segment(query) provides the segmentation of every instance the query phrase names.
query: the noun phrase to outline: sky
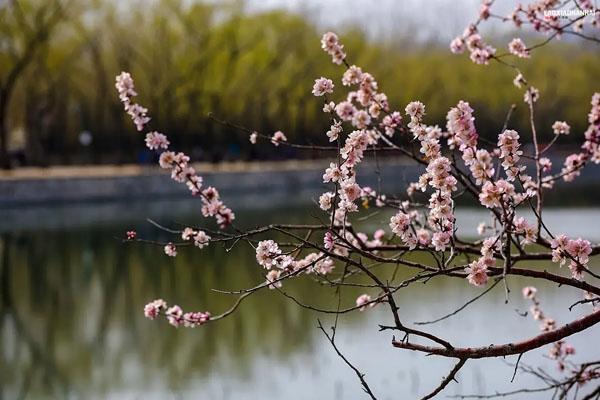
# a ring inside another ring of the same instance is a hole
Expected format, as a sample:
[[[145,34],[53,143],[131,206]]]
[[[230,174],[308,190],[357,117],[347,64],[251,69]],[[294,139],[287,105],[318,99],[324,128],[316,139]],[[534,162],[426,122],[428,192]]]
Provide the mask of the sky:
[[[449,41],[462,32],[468,24],[476,19],[481,0],[247,0],[248,9],[255,12],[274,9],[285,9],[307,15],[320,29],[333,29],[349,25],[358,26],[375,39],[386,41],[392,40],[400,35],[412,38],[420,42],[434,39]]]

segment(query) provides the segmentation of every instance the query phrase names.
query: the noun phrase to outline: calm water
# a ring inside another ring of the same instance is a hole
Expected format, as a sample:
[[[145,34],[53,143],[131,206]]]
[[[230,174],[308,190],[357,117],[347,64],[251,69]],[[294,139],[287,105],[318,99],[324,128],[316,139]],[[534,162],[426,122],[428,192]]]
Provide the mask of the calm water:
[[[267,291],[246,301],[230,318],[196,329],[175,329],[162,321],[147,321],[142,314],[144,303],[159,297],[187,308],[222,312],[235,300],[229,295],[215,293],[210,289],[236,289],[251,286],[262,280],[251,249],[242,246],[227,254],[222,248],[182,249],[176,259],[167,258],[159,247],[121,242],[114,237],[121,237],[126,229],[136,228],[142,237],[165,240],[169,238],[144,221],[147,216],[168,224],[184,221],[199,222],[196,205],[186,200],[135,204],[112,203],[36,209],[0,210],[0,280],[1,284],[0,339],[0,399],[105,399],[364,399],[356,377],[335,354],[315,324],[318,317],[330,325],[331,318],[301,309],[277,293]],[[377,323],[390,323],[385,309],[381,307],[341,317],[338,344],[347,357],[364,371],[376,395],[382,399],[416,398],[434,388],[451,367],[451,361],[393,349],[390,344],[392,334],[378,332]],[[507,306],[500,286],[454,319],[447,320],[431,329],[456,343],[485,345],[537,334],[537,325],[529,318],[520,317],[516,311],[528,308],[518,293],[523,285],[536,284],[546,313],[563,323],[578,317],[586,308],[570,312],[564,307],[579,299],[579,293],[521,279],[510,279],[513,294]],[[404,322],[433,319],[452,310],[481,291],[459,281],[432,280],[428,285],[411,286],[397,295]],[[535,380],[520,374],[511,385],[512,368],[500,359],[468,363],[446,394],[481,393],[540,385]],[[550,227],[599,241],[600,209],[576,210],[560,209],[548,213]],[[337,298],[306,277],[286,286],[286,290],[313,305],[332,306]],[[312,218],[292,209],[274,213],[250,209],[237,215],[248,227],[272,221],[299,222]],[[597,341],[600,327],[571,338],[580,355],[600,357]],[[465,234],[471,233],[484,214],[461,209],[458,221]],[[548,349],[525,354],[521,363],[546,366],[554,373],[553,366],[542,357]],[[344,302],[349,305],[360,291],[344,290]],[[545,399],[548,395],[542,394],[528,398]]]

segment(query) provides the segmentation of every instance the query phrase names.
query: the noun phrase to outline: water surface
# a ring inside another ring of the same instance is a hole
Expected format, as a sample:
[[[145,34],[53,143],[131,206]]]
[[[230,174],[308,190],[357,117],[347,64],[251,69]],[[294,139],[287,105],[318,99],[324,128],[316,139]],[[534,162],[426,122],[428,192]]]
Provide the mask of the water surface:
[[[179,221],[201,222],[195,202],[172,200],[160,202],[94,204],[46,208],[1,210],[1,225],[0,398],[13,399],[205,399],[365,399],[354,373],[340,360],[317,327],[317,317],[330,327],[333,318],[300,308],[276,292],[266,291],[249,299],[230,318],[195,329],[175,329],[162,321],[149,321],[141,315],[144,304],[159,297],[188,309],[222,312],[236,300],[230,295],[216,293],[210,289],[241,289],[263,281],[251,249],[243,245],[227,253],[217,245],[202,250],[185,248],[175,260],[163,255],[161,247],[120,242],[124,231],[135,227],[141,236],[156,240],[169,240],[170,236],[144,221],[146,216],[174,226]],[[338,347],[367,375],[367,379],[380,399],[415,398],[434,388],[451,367],[452,361],[394,349],[390,344],[392,333],[378,331],[378,324],[390,322],[384,305],[364,312],[345,315],[339,320]],[[530,305],[519,297],[520,288],[531,283],[537,285],[545,312],[563,324],[590,310],[584,307],[569,312],[566,306],[580,299],[580,293],[531,280],[511,278],[508,283],[513,290],[509,305],[504,304],[504,293],[500,286],[455,318],[431,327],[435,332],[457,344],[487,345],[536,335],[537,323],[518,314]],[[397,297],[404,322],[433,319],[445,314],[482,291],[458,280],[440,280],[405,288]],[[514,359],[469,362],[445,394],[483,393],[541,384],[528,376],[520,375],[510,384]],[[600,209],[558,209],[547,212],[549,226],[567,233],[599,240]],[[308,304],[333,308],[337,297],[306,276],[283,288]],[[305,222],[313,217],[296,209],[282,209],[278,211],[251,210],[251,205],[237,215],[248,227],[269,222]],[[597,327],[568,340],[577,346],[579,360],[600,355],[596,341],[600,331]],[[459,209],[459,224],[464,234],[472,235],[477,222],[488,214]],[[547,348],[526,354],[520,362],[544,366],[555,374],[554,366],[544,358]],[[343,304],[348,305],[363,291],[343,289]],[[528,398],[546,399],[548,394],[538,394]],[[402,270],[400,278],[411,276],[411,271]],[[568,273],[548,264],[558,273]]]

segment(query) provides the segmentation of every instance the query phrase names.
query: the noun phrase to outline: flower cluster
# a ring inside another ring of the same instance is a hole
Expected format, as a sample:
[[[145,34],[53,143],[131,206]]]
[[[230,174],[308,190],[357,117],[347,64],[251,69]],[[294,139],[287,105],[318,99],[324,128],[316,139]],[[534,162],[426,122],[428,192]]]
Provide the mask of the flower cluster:
[[[394,112],[384,117],[381,123],[381,126],[384,130],[385,134],[392,138],[393,134],[400,125],[402,121],[402,117],[399,111],[394,111]]]
[[[488,275],[487,273],[489,264],[494,262],[493,258],[482,257],[477,260],[470,263],[468,267],[465,268],[465,272],[467,273],[467,279],[469,283],[475,286],[482,286],[487,284],[488,279]]]
[[[479,199],[481,204],[488,208],[501,207],[502,203],[505,203],[515,198],[516,195],[514,185],[503,179],[501,179],[495,182],[489,181],[484,184],[479,195]]]
[[[146,304],[144,308],[144,315],[148,318],[153,320],[162,314],[165,316],[170,324],[175,327],[183,326],[192,328],[203,325],[212,319],[210,312],[190,312],[184,313],[180,306],[176,305],[169,307],[165,301],[161,299],[158,299]]]
[[[519,38],[515,38],[508,44],[508,48],[511,54],[515,55],[520,58],[529,58],[530,56],[530,52],[527,48],[524,42]]]
[[[500,241],[498,237],[489,237],[484,240],[481,247],[481,257],[478,259],[472,262],[464,269],[467,274],[467,279],[469,283],[475,286],[483,286],[487,284],[488,280],[488,268],[495,265],[495,261],[494,252],[499,250]]]
[[[177,250],[176,246],[173,243],[169,242],[164,246],[164,250],[165,254],[171,257],[176,257],[178,253]]]
[[[599,165],[600,161],[600,93],[595,93],[592,97],[591,103],[592,107],[588,116],[589,126],[585,133],[585,141],[581,147],[582,151],[579,153],[569,155],[566,159],[561,174],[565,182],[570,182],[580,175],[580,170],[589,160]],[[564,126],[563,123],[555,122],[553,126],[555,130],[559,129],[564,132],[569,133],[568,125]]]
[[[272,267],[277,265],[280,254],[281,256],[281,251],[277,243],[272,240],[265,240],[260,242],[259,242],[256,248],[256,259],[259,265],[263,266],[266,269],[271,269]]]
[[[372,307],[376,304],[372,302],[372,299],[370,295],[366,294],[361,294],[363,295],[358,296],[356,300],[356,306],[359,307],[359,311],[363,311],[368,307]]]
[[[530,286],[522,288],[522,293],[524,298],[532,301],[533,304],[530,308],[531,315],[536,321],[540,321],[540,330],[543,332],[549,332],[556,329],[556,321],[545,316],[541,308],[540,302],[537,298],[537,288]],[[571,345],[564,342],[564,340],[559,340],[554,342],[549,352],[549,357],[557,362],[557,366],[560,371],[564,371],[567,365],[566,358],[571,355],[575,354],[575,348]]]
[[[144,127],[150,120],[150,119],[147,115],[148,110],[137,103],[132,103],[132,98],[138,95],[135,89],[133,80],[130,74],[126,72],[123,72],[117,76],[115,86],[118,92],[120,99],[124,106],[125,111],[130,115],[138,131],[142,131]]]
[[[568,135],[570,132],[570,127],[566,122],[562,121],[555,121],[552,127],[553,130],[555,135]]]
[[[462,35],[456,38],[451,42],[450,47],[451,51],[456,54],[463,53],[466,47],[470,53],[470,57],[473,62],[477,64],[481,64],[485,65],[489,64],[489,60],[495,55],[497,49],[484,42],[475,25],[471,25],[466,28]]]
[[[293,275],[303,272],[308,274],[313,273],[321,275],[329,274],[334,268],[334,263],[331,258],[321,253],[309,253],[303,258],[296,260],[291,256],[283,253],[276,242],[272,240],[264,240],[259,242],[256,248],[256,259],[259,265],[268,270],[266,277],[266,282],[269,288],[274,289],[282,286],[282,280]],[[326,238],[325,241],[331,241],[331,248],[333,248],[333,237]]]
[[[520,167],[517,165],[523,152],[519,149],[520,145],[519,140],[519,134],[513,130],[506,130],[498,136],[498,146],[500,150],[500,158],[503,159],[502,165],[506,173],[508,181],[514,181],[518,173],[524,170],[524,166]]]
[[[447,114],[448,146],[452,149],[458,146],[459,150],[463,152],[469,148],[473,148],[477,146],[478,136],[474,123],[473,110],[468,103],[461,100],[456,107],[451,108]]]
[[[397,214],[391,217],[389,225],[393,233],[399,236],[403,242],[407,244],[409,248],[414,249],[418,242],[418,240],[415,235],[410,229],[411,225],[411,217],[407,214],[401,211],[400,210]]]
[[[569,268],[574,279],[583,280],[583,273],[586,269],[592,249],[589,241],[579,238],[574,240],[568,238],[564,235],[559,235],[551,241],[552,253],[552,261],[558,263],[562,266],[568,261],[570,261]]]
[[[345,52],[343,50],[344,46],[341,44],[339,42],[338,36],[332,32],[328,32],[323,35],[321,41],[321,45],[323,50],[325,50],[328,54],[332,56],[332,61],[339,65],[345,60],[346,56]]]
[[[531,86],[529,87],[528,87],[523,96],[524,102],[532,106],[539,98],[539,91],[536,87]]]
[[[314,84],[312,92],[313,94],[314,95],[318,97],[327,94],[333,93],[334,85],[331,79],[327,79],[327,78],[322,77],[320,78],[315,80],[315,84]]]
[[[281,131],[276,131],[273,135],[271,139],[272,144],[276,146],[280,146],[278,145],[283,142],[287,142],[287,138],[283,132]]]
[[[425,191],[427,184],[436,190],[430,196],[428,208],[429,208],[428,222],[433,232],[431,242],[437,251],[444,251],[449,244],[453,234],[455,220],[453,206],[453,201],[451,195],[456,188],[457,182],[455,177],[451,175],[451,164],[449,159],[445,157],[440,156],[431,160],[428,165],[424,174],[420,177],[418,185],[421,190]],[[423,231],[421,235],[423,238]]]
[[[208,245],[210,243],[211,237],[201,230],[195,230],[192,228],[186,227],[182,232],[182,239],[186,241],[193,241],[195,246],[201,249]]]
[[[537,196],[538,210],[542,209],[542,188],[550,188],[557,178],[574,174],[589,161],[600,162],[600,94],[594,95],[585,142],[580,153],[569,156],[562,175],[548,175],[552,168],[551,160],[542,157],[534,135],[535,156],[524,155],[518,132],[504,128],[496,143],[479,139],[471,106],[462,100],[448,111],[446,129],[425,124],[426,108],[419,100],[408,103],[402,113],[391,109],[386,95],[381,92],[374,77],[357,66],[347,64],[343,47],[334,33],[323,35],[322,46],[336,64],[345,64],[341,84],[350,90],[344,99],[336,103],[326,97],[334,90],[333,80],[322,77],[316,80],[311,91],[316,96],[325,97],[323,109],[331,125],[326,134],[329,142],[337,142],[327,148],[339,151],[322,174],[323,182],[329,184],[328,190],[319,197],[319,207],[331,217],[318,225],[264,227],[234,235],[218,234],[227,242],[241,237],[253,246],[257,236],[267,231],[290,229],[285,231],[292,244],[260,239],[255,248],[256,260],[263,274],[264,282],[244,291],[233,307],[232,312],[245,296],[263,289],[273,289],[280,292],[285,280],[310,275],[310,279],[327,286],[352,285],[381,289],[377,295],[362,294],[355,299],[356,305],[338,313],[356,310],[363,311],[379,303],[389,303],[398,330],[408,334],[399,319],[393,293],[402,286],[390,286],[399,268],[395,269],[389,285],[381,282],[379,266],[383,264],[404,264],[421,271],[407,282],[426,281],[437,275],[464,278],[471,286],[484,287],[493,276],[497,282],[509,275],[540,276],[538,271],[517,263],[530,259],[551,259],[561,265],[568,262],[573,280],[547,273],[543,279],[581,289],[584,272],[593,275],[587,266],[596,249],[586,240],[553,235],[543,223],[539,212],[535,224],[518,215],[519,208],[528,198]],[[376,152],[381,147],[398,149],[426,168],[417,181],[408,187],[408,199],[383,194],[358,183],[359,166],[372,150]],[[171,170],[173,179],[187,184],[193,194],[201,196],[203,201],[202,214],[222,220],[227,212],[214,188],[204,188],[202,180],[195,172],[185,154],[168,151],[168,138],[159,132],[149,132],[145,141],[150,149],[161,151],[160,165]],[[484,240],[467,240],[457,233],[454,203],[463,193],[471,195],[489,210],[490,220],[480,224],[477,230]],[[151,320],[163,314],[173,326],[199,326],[211,320],[209,313],[186,313],[178,306],[168,307],[164,301],[157,300],[145,306],[144,313]],[[483,42],[475,24],[451,44],[454,51],[470,50],[473,61],[484,64],[495,57],[495,49]],[[554,332],[554,340],[566,330],[557,330],[556,321],[545,316],[537,299],[537,288],[525,287],[522,295],[533,302],[531,313],[543,333]],[[380,210],[356,217],[359,206],[367,209],[373,205],[394,211],[389,220],[390,235],[380,228],[372,234],[359,231],[364,220],[382,217]],[[573,366],[567,358],[576,351],[562,339],[554,342],[550,354],[562,371]],[[202,249],[212,240],[206,232],[188,227],[181,232],[182,239]],[[393,342],[395,346],[448,355],[461,353],[451,346],[436,348],[422,347],[405,339]],[[519,74],[515,80],[516,86],[526,85],[525,97],[533,121],[534,104],[540,93]],[[529,57],[531,50],[518,38],[509,43],[510,52],[519,57]],[[562,135],[569,134],[570,128],[566,122],[558,121],[551,126],[556,135],[546,149]],[[435,266],[410,259],[416,249],[422,250],[435,259]],[[124,77],[118,93],[128,101],[134,92],[133,84]],[[526,174],[522,157],[536,160],[537,180]],[[480,10],[480,22],[490,18],[492,1],[485,0]],[[344,281],[347,277],[364,273],[372,284]],[[288,140],[279,130],[272,137],[264,136],[276,146]],[[597,304],[596,290],[591,289],[582,303]],[[473,358],[490,356],[484,347],[472,349]],[[329,279],[337,261],[344,266],[344,271]],[[178,248],[169,242],[164,251],[174,258]],[[493,351],[515,352],[511,344],[506,344]],[[540,7],[548,9],[553,1],[539,0]],[[255,143],[259,133],[249,130],[251,143]],[[427,193],[428,201],[417,199],[418,191]],[[412,330],[419,336],[431,338],[431,334]],[[515,12],[514,20],[520,20],[520,12]],[[211,319],[221,319],[230,312]],[[583,318],[581,324],[594,320]]]
[[[148,149],[160,151],[159,164],[163,169],[170,169],[172,179],[181,183],[185,183],[193,195],[200,195],[203,203],[202,212],[205,217],[209,216],[215,218],[220,226],[224,227],[228,225],[234,220],[235,216],[233,212],[221,202],[218,191],[211,187],[202,190],[203,179],[189,164],[190,158],[183,153],[179,152],[168,151],[169,143],[167,136],[161,133],[155,131],[147,133],[145,141]],[[127,72],[123,72],[116,77],[116,87],[121,101],[124,105],[125,109],[132,117],[137,129],[141,131],[150,120],[146,115],[147,110],[140,105],[131,103],[131,98],[137,95],[131,75]],[[174,245],[165,247],[165,253],[174,257],[177,253]]]
[[[167,149],[170,143],[165,135],[158,132],[151,132],[146,135],[145,143],[147,147],[151,150]]]
[[[523,236],[522,244],[529,244],[535,242],[538,234],[537,228],[529,223],[528,223],[526,219],[522,217],[518,217],[513,220],[514,233]]]
[[[581,35],[586,21],[592,27],[600,27],[600,16],[598,12],[594,12],[594,6],[591,0],[577,1],[566,1],[562,2],[553,0],[536,0],[527,5],[520,3],[505,17],[496,15],[499,20],[512,22],[518,29],[524,24],[531,27],[537,32],[558,38],[566,32]],[[489,19],[492,14],[491,9],[493,0],[484,0],[480,8],[478,21],[468,26],[462,35],[454,39],[450,44],[450,48],[453,53],[463,53],[465,48],[469,50],[472,61],[478,64],[488,64],[489,60],[495,55],[495,49],[485,43],[478,33],[478,25]],[[509,53],[520,58],[529,58],[531,51],[520,38],[513,38],[508,45]],[[569,11],[569,3],[575,9],[589,12],[590,17],[583,17],[577,16],[559,18],[558,11]]]

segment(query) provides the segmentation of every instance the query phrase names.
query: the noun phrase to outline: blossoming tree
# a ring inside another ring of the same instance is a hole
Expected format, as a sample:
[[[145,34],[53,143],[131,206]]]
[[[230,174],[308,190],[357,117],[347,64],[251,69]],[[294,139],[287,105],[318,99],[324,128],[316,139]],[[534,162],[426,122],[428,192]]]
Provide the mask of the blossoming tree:
[[[551,344],[549,357],[555,360],[562,374],[558,377],[537,373],[548,391],[565,396],[572,392],[592,398],[600,397],[600,386],[588,383],[600,380],[600,360],[577,364],[568,359],[576,350],[566,342],[571,335],[587,330],[600,321],[600,276],[590,269],[590,257],[600,252],[600,246],[550,230],[543,220],[544,195],[558,181],[572,182],[589,163],[600,163],[600,93],[591,94],[591,106],[580,152],[568,156],[560,170],[544,155],[561,136],[571,134],[568,122],[557,121],[550,125],[555,138],[543,148],[539,142],[534,113],[540,95],[510,58],[528,58],[540,46],[567,34],[600,43],[593,34],[600,24],[600,12],[594,12],[591,0],[538,0],[526,5],[519,4],[508,17],[493,14],[492,1],[485,0],[476,21],[449,45],[454,53],[468,51],[473,62],[486,65],[494,62],[515,70],[514,85],[523,91],[524,105],[529,111],[531,126],[529,133],[508,129],[514,104],[510,109],[496,143],[479,139],[472,107],[463,100],[448,110],[446,129],[426,124],[426,106],[417,100],[409,103],[402,112],[394,109],[372,75],[351,63],[336,33],[323,34],[321,47],[342,70],[341,86],[349,89],[345,100],[335,103],[329,97],[337,87],[331,79],[317,78],[311,94],[323,98],[323,112],[332,125],[326,133],[330,146],[317,146],[289,143],[284,133],[265,134],[224,121],[216,121],[247,132],[251,143],[264,140],[278,146],[328,151],[334,155],[322,178],[332,189],[322,194],[317,202],[324,215],[320,223],[308,225],[270,225],[243,231],[234,226],[235,214],[224,204],[216,187],[205,186],[202,178],[193,168],[187,155],[172,150],[167,136],[154,130],[146,134],[146,146],[160,153],[160,167],[169,170],[174,181],[185,183],[193,195],[201,199],[203,216],[215,219],[220,230],[188,227],[180,231],[181,243],[163,243],[166,255],[177,257],[177,246],[188,243],[200,248],[218,243],[234,246],[245,242],[254,250],[258,266],[263,269],[265,282],[232,294],[238,297],[230,309],[216,316],[207,311],[185,313],[179,305],[169,305],[162,299],[149,302],[143,311],[150,320],[164,316],[172,326],[195,327],[220,320],[235,312],[245,298],[271,289],[318,313],[340,314],[365,311],[375,306],[386,307],[394,324],[380,326],[380,330],[397,332],[390,346],[456,360],[455,366],[424,399],[432,398],[448,386],[467,361],[484,358],[516,356],[515,370],[536,373],[518,366],[523,353]],[[540,323],[540,334],[519,341],[483,347],[461,346],[403,321],[395,295],[406,286],[435,279],[455,279],[457,285],[471,284],[482,289],[478,296],[437,321],[455,316],[498,284],[503,284],[507,303],[510,299],[507,276],[515,276],[550,282],[581,293],[581,301],[572,306],[591,307],[585,316],[561,326],[545,313],[536,287],[522,287],[522,295],[531,301],[531,316]],[[412,159],[424,169],[417,182],[409,184],[405,194],[382,193],[361,185],[356,174],[370,150],[375,152],[392,150]],[[284,282],[308,275],[323,283],[319,290],[335,290],[345,285],[365,288],[352,307],[325,309],[305,304],[282,290]],[[477,27],[489,18],[513,23],[517,28],[527,26],[547,36],[542,42],[528,47],[519,37],[507,44],[507,52],[501,54],[482,39]],[[477,227],[480,239],[470,240],[459,236],[454,210],[462,195],[473,197],[491,216]],[[115,82],[122,103],[140,132],[149,124],[148,110],[133,100],[137,95],[131,75],[123,71]],[[353,223],[363,216],[360,205],[370,205],[392,212],[389,224],[371,232],[360,232]],[[368,396],[377,398],[364,376],[342,353],[335,342],[335,325],[332,332],[318,325],[340,357],[354,370]],[[401,266],[415,273],[409,278],[398,282],[386,274],[385,266]],[[533,261],[551,260],[557,267],[548,271],[528,265]],[[433,263],[418,262],[409,256],[417,251],[432,254]],[[266,234],[286,237],[286,242],[255,239]],[[352,284],[352,276],[364,276],[370,284]],[[533,153],[525,154],[523,142],[532,141]],[[139,240],[134,230],[126,233],[128,241]],[[530,221],[522,216],[528,209],[536,217]],[[524,393],[527,389],[497,395]],[[567,263],[569,272],[558,268]]]

